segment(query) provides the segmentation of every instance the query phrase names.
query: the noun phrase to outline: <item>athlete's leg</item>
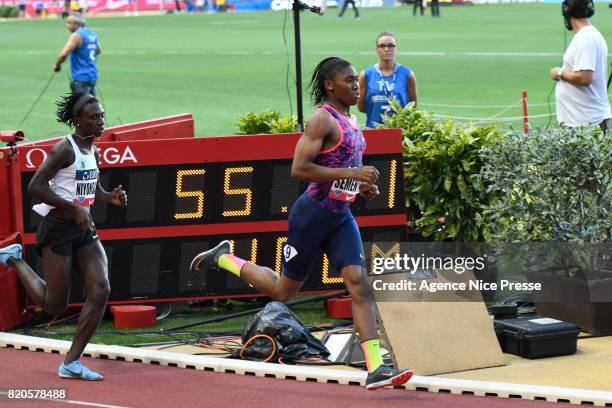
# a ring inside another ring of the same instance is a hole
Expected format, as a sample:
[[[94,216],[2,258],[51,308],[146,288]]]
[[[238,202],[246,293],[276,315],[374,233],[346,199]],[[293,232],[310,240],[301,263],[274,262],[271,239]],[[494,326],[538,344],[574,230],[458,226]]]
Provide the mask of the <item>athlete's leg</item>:
[[[279,277],[273,270],[248,263],[244,265],[240,273],[241,278],[274,299],[285,302],[295,295],[302,286],[309,273],[313,260],[319,255],[326,239],[335,229],[335,218],[331,213],[315,204],[308,195],[304,194],[297,199],[289,212],[288,223],[289,227],[287,242],[283,249],[282,275]]]
[[[377,338],[376,319],[373,307],[373,300],[369,291],[369,286],[365,279],[362,267],[365,263],[365,259],[361,237],[356,221],[351,213],[347,213],[332,235],[328,239],[325,245],[325,251],[330,260],[330,264],[335,270],[340,272],[352,299],[353,319],[363,341]]]
[[[215,247],[199,254],[195,257],[191,264],[191,270],[198,270],[203,267],[208,270],[220,268],[235,275],[254,287],[261,292],[276,300],[283,302],[287,301],[296,294],[303,284],[303,280],[296,279],[292,279],[284,275],[280,276],[270,268],[257,265],[249,262],[236,256],[231,253],[231,245],[229,241],[224,241]]]
[[[286,302],[298,292],[307,276],[313,261],[319,253],[327,236],[335,229],[330,213],[315,204],[309,196],[301,195],[291,208],[288,221],[289,227],[287,242],[283,251],[283,272],[281,276],[271,269],[254,264],[237,257],[230,253],[231,247],[229,241],[224,241],[215,248],[197,255],[192,262],[191,270],[199,270],[201,265],[208,269],[217,267],[234,274],[275,300]]]
[[[286,302],[292,298],[299,290],[302,286],[304,282],[299,280],[290,279],[284,274],[279,277],[272,269],[254,264],[250,263],[246,263],[243,267],[240,273],[240,277],[246,282],[250,284],[261,292],[266,294],[273,299],[282,302]]]
[[[382,356],[377,330],[376,316],[374,310],[373,299],[367,283],[363,274],[361,266],[354,265],[350,265],[342,268],[342,275],[348,290],[351,295],[352,301],[353,320],[361,337],[364,354],[366,360],[368,375],[366,382],[366,386],[370,391],[387,386],[397,386],[405,383],[410,380],[413,374],[412,370],[396,370],[385,365]]]
[[[365,260],[359,231],[356,223],[352,215],[348,214],[345,220],[328,241],[326,247],[326,252],[334,269],[340,270],[346,286],[352,298],[352,304],[353,320],[362,340],[362,346],[366,360],[368,375],[366,383],[367,388],[372,390],[390,385],[400,385],[408,381],[412,375],[412,371],[408,370],[398,371],[384,365],[378,335],[376,317],[374,309],[374,302],[369,285],[366,280],[365,269],[361,267]]]
[[[345,284],[351,296],[353,319],[361,338],[363,342],[374,339],[378,339],[376,317],[369,288],[362,271],[362,267],[358,265],[350,265],[342,268],[341,273]]]
[[[107,262],[107,258],[99,239],[89,244],[76,249],[74,255],[74,268],[81,276],[87,292],[87,298],[79,316],[77,330],[70,349],[68,352],[64,361],[68,364],[78,359],[97,328],[103,316],[110,291],[110,287],[108,279]]]
[[[347,289],[351,295],[353,319],[355,325],[363,343],[367,365],[369,373],[376,370],[383,362],[378,343],[377,323],[372,299],[362,266],[364,260],[363,248],[358,227],[352,215],[348,213],[345,220],[327,242],[325,250],[334,269],[340,271]],[[373,343],[375,346],[370,347]]]
[[[66,310],[70,289],[70,274],[72,257],[59,255],[54,252],[48,246],[42,249],[42,256],[43,272],[45,277],[45,281],[34,271],[30,267],[23,259],[10,258],[6,264],[14,270],[29,296],[48,314],[52,316],[56,316]]]

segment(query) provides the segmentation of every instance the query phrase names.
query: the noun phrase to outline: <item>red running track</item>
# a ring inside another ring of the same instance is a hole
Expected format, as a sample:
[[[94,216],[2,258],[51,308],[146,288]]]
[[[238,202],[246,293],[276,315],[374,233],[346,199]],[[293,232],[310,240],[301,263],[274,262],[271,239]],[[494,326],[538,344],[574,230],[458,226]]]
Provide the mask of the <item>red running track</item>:
[[[104,374],[104,381],[94,382],[59,378],[55,373],[63,355],[0,348],[0,407],[16,408],[20,407],[69,408],[78,406],[109,407],[165,407],[248,408],[252,407],[313,408],[394,408],[398,407],[447,408],[546,408],[554,405],[546,402],[484,397],[466,396],[394,389],[367,391],[364,387],[273,379],[202,371],[112,360],[82,359],[87,366]],[[67,388],[70,402],[8,402],[6,391],[16,389]]]

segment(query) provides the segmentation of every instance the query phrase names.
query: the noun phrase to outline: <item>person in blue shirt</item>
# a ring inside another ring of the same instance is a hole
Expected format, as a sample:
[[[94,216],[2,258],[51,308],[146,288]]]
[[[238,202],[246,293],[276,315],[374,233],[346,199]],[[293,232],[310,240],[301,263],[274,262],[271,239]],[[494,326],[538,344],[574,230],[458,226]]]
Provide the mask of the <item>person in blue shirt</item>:
[[[67,28],[72,34],[57,58],[54,67],[55,72],[61,71],[61,65],[67,58],[70,54],[70,62],[71,78],[70,87],[73,93],[87,93],[96,97],[96,83],[98,79],[97,58],[101,51],[97,35],[91,30],[85,27],[85,19],[80,15],[72,15],[67,18],[66,23]]]
[[[367,114],[366,128],[375,128],[377,124],[383,124],[382,115],[391,114],[389,100],[394,99],[403,107],[413,101],[416,107],[418,96],[416,78],[414,73],[411,69],[396,62],[397,50],[397,40],[396,35],[388,31],[383,31],[376,37],[376,51],[379,57],[379,63],[372,65],[360,73],[359,80],[361,92],[358,104],[358,110]]]

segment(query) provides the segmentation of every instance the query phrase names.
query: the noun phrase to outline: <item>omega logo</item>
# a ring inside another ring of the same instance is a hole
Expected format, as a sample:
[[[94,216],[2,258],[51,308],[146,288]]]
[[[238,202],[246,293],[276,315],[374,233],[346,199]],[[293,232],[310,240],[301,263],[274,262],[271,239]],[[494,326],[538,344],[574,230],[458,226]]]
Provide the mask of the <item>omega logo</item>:
[[[130,147],[126,146],[122,151],[115,147],[109,147],[100,149],[101,164],[113,165],[116,164],[121,164],[128,162],[138,163],[137,159]],[[41,148],[34,148],[27,151],[25,159],[27,169],[33,169],[39,167],[47,157],[47,152]]]

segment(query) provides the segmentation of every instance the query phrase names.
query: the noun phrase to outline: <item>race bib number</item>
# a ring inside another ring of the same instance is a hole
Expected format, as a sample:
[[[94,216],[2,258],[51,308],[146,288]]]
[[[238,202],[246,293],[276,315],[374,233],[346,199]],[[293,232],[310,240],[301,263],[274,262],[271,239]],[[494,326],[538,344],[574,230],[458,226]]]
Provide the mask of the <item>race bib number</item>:
[[[98,177],[98,172],[97,168],[92,170],[76,170],[76,188],[74,202],[81,206],[92,206],[94,203]]]
[[[360,182],[356,180],[352,179],[341,179],[333,182],[329,192],[328,197],[335,200],[347,202],[353,202],[359,192]]]

